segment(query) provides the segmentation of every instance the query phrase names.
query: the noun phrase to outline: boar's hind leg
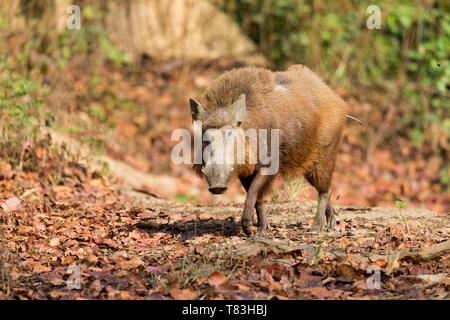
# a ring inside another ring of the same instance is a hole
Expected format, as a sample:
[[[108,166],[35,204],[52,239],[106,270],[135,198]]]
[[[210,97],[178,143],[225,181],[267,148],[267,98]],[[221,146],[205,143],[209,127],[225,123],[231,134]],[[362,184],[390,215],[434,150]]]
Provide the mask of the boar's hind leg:
[[[329,229],[333,229],[336,223],[334,213],[334,209],[331,207],[329,199],[330,197],[330,192],[319,192],[319,197],[316,215],[313,224],[310,228],[310,231],[321,231],[325,227]]]
[[[267,217],[262,205],[262,199],[265,192],[268,188],[273,180],[273,176],[253,175],[248,177],[244,177],[240,179],[241,182],[247,192],[244,208],[242,223],[243,230],[245,234],[250,235],[252,234],[251,222],[254,208],[256,209],[258,220],[258,234],[263,235],[267,229],[268,223]]]
[[[315,187],[319,195],[317,210],[313,225],[311,226],[310,231],[320,231],[326,226],[329,230],[335,227],[336,221],[333,209],[330,202],[330,187],[332,172],[334,168],[334,161],[326,167],[317,167],[313,169],[310,173],[305,176],[310,184]]]

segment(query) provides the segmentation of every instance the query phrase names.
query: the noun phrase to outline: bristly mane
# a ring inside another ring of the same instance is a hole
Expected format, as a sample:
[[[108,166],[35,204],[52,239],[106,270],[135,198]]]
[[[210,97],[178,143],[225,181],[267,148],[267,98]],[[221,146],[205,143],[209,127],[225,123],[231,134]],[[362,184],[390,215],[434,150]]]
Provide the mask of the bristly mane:
[[[215,125],[221,125],[229,124],[230,119],[227,115],[227,108],[231,106],[239,97],[242,93],[246,95],[246,100],[247,108],[253,107],[251,106],[262,102],[257,100],[261,93],[270,91],[273,87],[273,74],[268,70],[263,68],[253,67],[247,67],[232,70],[224,74],[212,82],[211,84],[200,99],[205,114],[202,120],[206,120],[206,115],[210,120],[214,120]],[[211,119],[211,116],[215,116],[216,119]]]

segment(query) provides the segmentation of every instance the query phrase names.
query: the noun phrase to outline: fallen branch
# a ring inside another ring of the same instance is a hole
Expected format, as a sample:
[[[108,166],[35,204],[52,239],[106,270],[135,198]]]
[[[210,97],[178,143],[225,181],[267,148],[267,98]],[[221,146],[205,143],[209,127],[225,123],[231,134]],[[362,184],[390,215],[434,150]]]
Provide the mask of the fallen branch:
[[[427,287],[430,286],[444,282],[448,279],[448,274],[446,273],[439,273],[437,274],[430,274],[412,275],[408,275],[400,276],[401,278],[405,278],[416,279],[422,281]]]
[[[417,261],[425,261],[432,260],[448,253],[450,253],[450,240],[427,247],[423,248],[415,249],[400,251],[399,260],[408,258]]]
[[[401,250],[396,252],[391,256],[386,259],[387,265],[385,272],[389,275],[397,267],[400,260],[409,259],[419,262],[432,260],[440,257],[446,254],[450,253],[450,240],[427,247],[423,248],[419,248],[406,250]]]

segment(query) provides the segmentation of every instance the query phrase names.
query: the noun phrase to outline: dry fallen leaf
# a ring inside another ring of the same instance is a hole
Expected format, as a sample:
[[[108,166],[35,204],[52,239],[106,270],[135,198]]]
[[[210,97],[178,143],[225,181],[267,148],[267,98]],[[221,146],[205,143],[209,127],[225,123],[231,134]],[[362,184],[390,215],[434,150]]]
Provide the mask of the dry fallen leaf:
[[[215,271],[214,272],[210,274],[207,280],[209,285],[216,287],[217,287],[226,282],[227,279],[226,278],[221,272]]]
[[[46,229],[46,227],[44,223],[43,223],[37,219],[33,219],[33,226],[36,230],[41,231],[45,231]]]
[[[50,272],[51,270],[51,268],[47,266],[42,264],[36,263],[33,267],[33,272],[36,273],[41,273]]]
[[[149,219],[154,217],[158,215],[154,212],[149,210],[144,210],[143,212],[139,213],[139,218],[142,219]]]
[[[53,299],[60,299],[68,295],[68,293],[66,292],[55,290],[49,292],[49,296]]]
[[[66,282],[61,278],[53,278],[49,281],[52,285],[56,286],[60,286],[64,284]]]
[[[130,300],[134,298],[130,293],[131,292],[125,291],[120,291],[119,296],[121,301],[122,300]]]
[[[7,199],[1,206],[5,213],[17,211],[21,210],[22,208],[20,200],[16,197],[12,197],[8,199]]]
[[[335,299],[339,297],[343,292],[343,291],[335,289],[331,290],[328,289],[324,287],[308,287],[310,288],[305,288],[299,289],[299,292],[308,294],[318,299]]]
[[[358,273],[357,270],[350,265],[348,264],[341,264],[337,267],[336,271],[340,276],[348,280],[354,280],[358,277]]]
[[[140,240],[142,235],[141,236],[141,232],[138,230],[137,229],[133,230],[133,231],[129,233],[129,237],[136,240]]]
[[[200,254],[198,255],[203,255],[205,252],[205,250],[203,246],[196,246],[195,249],[195,253]]]
[[[387,264],[387,261],[383,259],[379,259],[375,261],[374,264],[381,268],[385,268]]]
[[[405,233],[405,228],[403,224],[398,223],[393,225],[389,227],[390,234],[398,239],[402,239],[404,237]]]
[[[56,238],[51,239],[49,243],[50,246],[58,246],[60,244],[60,240],[57,236]]]
[[[198,219],[201,221],[207,221],[211,219],[212,219],[211,215],[206,213],[201,213],[198,215]]]
[[[145,264],[143,260],[140,258],[136,256],[128,260],[120,260],[117,262],[118,266],[124,269],[129,270],[135,268],[136,268]]]
[[[186,254],[187,249],[185,247],[178,245],[178,247],[177,245],[173,251],[174,255],[174,257],[178,257],[183,255]]]
[[[12,171],[12,166],[8,163],[2,160],[1,162],[0,160],[0,179],[4,178],[5,179],[10,179],[13,177],[14,173],[13,169]]]
[[[59,200],[65,199],[70,197],[73,191],[73,189],[67,186],[56,186],[52,188],[52,190],[55,194],[56,198]]]
[[[169,292],[172,297],[177,300],[192,300],[196,298],[198,294],[194,291],[190,289],[181,289],[173,288],[175,289],[171,289]]]
[[[322,282],[322,278],[321,276],[313,275],[303,272],[295,279],[295,285],[299,287],[300,288],[315,287],[323,284]]]

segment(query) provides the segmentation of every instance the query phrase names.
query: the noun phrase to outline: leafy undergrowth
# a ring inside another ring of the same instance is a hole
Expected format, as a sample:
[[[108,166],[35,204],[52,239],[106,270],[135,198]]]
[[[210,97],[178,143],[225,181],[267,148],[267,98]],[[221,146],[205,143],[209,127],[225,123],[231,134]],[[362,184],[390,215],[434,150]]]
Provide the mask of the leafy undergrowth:
[[[64,183],[59,185],[45,184],[36,173],[23,173],[4,166],[0,168],[0,192],[2,244],[2,285],[0,289],[1,298],[20,299],[319,299],[369,299],[390,298],[441,299],[448,298],[450,263],[448,254],[429,262],[396,261],[390,274],[386,272],[387,256],[403,248],[421,247],[441,242],[449,238],[448,216],[420,210],[404,211],[401,216],[398,211],[345,208],[339,210],[340,222],[336,231],[324,234],[307,233],[307,229],[313,218],[314,202],[288,202],[269,205],[271,224],[268,238],[292,248],[276,253],[268,250],[242,256],[236,249],[246,243],[239,224],[241,206],[207,207],[182,204],[141,195],[145,201],[138,200],[130,194],[115,189],[110,181],[77,165],[67,165],[63,171]],[[380,289],[368,289],[367,280],[371,275],[367,270],[380,267]]]

